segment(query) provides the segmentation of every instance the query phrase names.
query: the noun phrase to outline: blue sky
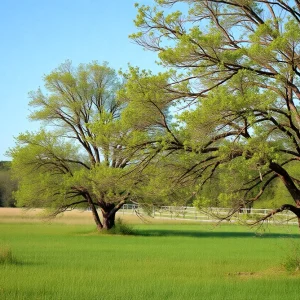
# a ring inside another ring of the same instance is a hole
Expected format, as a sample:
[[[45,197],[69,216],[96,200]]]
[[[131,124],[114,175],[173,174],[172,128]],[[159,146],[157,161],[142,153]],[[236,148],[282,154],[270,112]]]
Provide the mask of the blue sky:
[[[0,75],[1,107],[0,127],[1,129],[0,160],[10,160],[5,154],[7,149],[14,146],[14,139],[18,134],[27,130],[34,130],[38,128],[37,124],[28,120],[29,111],[28,102],[28,92],[34,90],[43,85],[42,76],[47,74],[69,58],[75,66],[80,63],[87,63],[97,59],[99,62],[108,61],[110,66],[116,69],[126,69],[128,64],[147,69],[156,70],[155,62],[156,56],[152,53],[146,51],[128,39],[128,35],[136,31],[133,21],[136,14],[135,2],[142,4],[152,4],[153,0],[0,0],[0,29],[1,35],[0,59],[1,71]]]

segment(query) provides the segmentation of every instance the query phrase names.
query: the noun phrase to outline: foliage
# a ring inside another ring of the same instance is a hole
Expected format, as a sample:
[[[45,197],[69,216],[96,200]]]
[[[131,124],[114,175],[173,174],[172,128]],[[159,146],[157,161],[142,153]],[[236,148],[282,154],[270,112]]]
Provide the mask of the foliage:
[[[106,63],[100,65],[96,62],[74,68],[70,62],[64,63],[44,78],[46,92],[40,89],[30,94],[31,100],[30,105],[35,109],[29,118],[42,121],[44,125],[38,133],[22,133],[17,139],[17,146],[9,152],[13,158],[13,172],[20,181],[20,189],[15,195],[20,206],[46,206],[54,209],[54,214],[78,206],[87,206],[91,208],[98,229],[113,227],[115,214],[126,201],[136,201],[143,204],[190,203],[194,200],[200,205],[214,205],[231,206],[237,211],[242,207],[251,207],[259,200],[264,200],[266,191],[279,195],[283,187],[287,189],[289,197],[298,207],[284,205],[279,209],[290,209],[300,218],[300,196],[298,164],[300,155],[299,73],[300,63],[300,6],[296,0],[283,5],[281,1],[221,1],[157,0],[154,6],[136,5],[138,12],[135,23],[139,31],[131,36],[134,41],[148,50],[158,52],[159,62],[166,70],[157,74],[130,66],[128,71],[122,74],[124,83]],[[99,218],[96,207],[101,208],[103,223]],[[274,187],[279,181],[281,186],[278,191]],[[274,199],[274,206],[281,202]]]
[[[92,208],[93,216],[99,230],[103,228],[109,229],[114,226],[115,213],[129,197],[138,181],[132,176],[124,176],[131,171],[132,163],[136,160],[135,151],[128,150],[125,146],[132,134],[132,129],[120,119],[124,105],[116,96],[122,85],[115,71],[106,64],[100,65],[96,62],[80,65],[75,69],[68,60],[44,78],[46,92],[41,89],[30,93],[31,101],[29,105],[35,109],[30,116],[31,120],[41,121],[44,126],[37,132],[26,132],[19,135],[16,140],[18,145],[9,152],[13,159],[12,170],[14,175],[19,181],[19,189],[15,194],[18,206],[25,207],[47,207],[52,209],[54,215],[65,210],[80,206]],[[100,207],[103,217],[101,223],[96,207]]]
[[[0,164],[0,207],[11,207],[15,206],[15,200],[13,194],[13,193],[17,188],[17,182],[11,178],[11,173],[10,169],[11,167],[11,163],[6,161],[1,161]]]
[[[285,257],[282,264],[285,269],[289,272],[298,272],[300,269],[300,249],[299,244],[297,240],[291,240],[291,245],[290,245],[292,249],[291,250]]]
[[[0,265],[3,264],[10,264],[14,262],[15,260],[12,254],[12,251],[10,247],[6,246],[0,246]]]
[[[293,257],[295,256],[289,256],[283,264],[283,265],[287,271],[292,272],[299,271],[300,267],[300,258],[299,256]]]
[[[300,31],[299,5],[297,1],[290,1],[283,5],[281,1],[219,1],[157,0],[155,6],[137,5],[138,11],[135,23],[139,31],[131,36],[134,41],[148,50],[157,52],[160,64],[166,68],[165,72],[158,75],[130,69],[127,77],[126,88],[129,106],[135,107],[139,97],[143,97],[144,106],[139,105],[139,114],[145,116],[151,108],[158,111],[162,120],[166,118],[165,109],[170,107],[178,113],[173,115],[170,122],[160,122],[148,118],[148,124],[144,123],[144,127],[153,128],[162,135],[157,139],[147,139],[151,150],[155,149],[176,159],[179,155],[188,156],[180,181],[188,181],[196,187],[197,192],[202,200],[208,198],[203,187],[208,184],[212,187],[220,186],[218,200],[237,209],[241,207],[251,206],[260,199],[267,189],[273,188],[276,178],[280,179],[281,190],[286,188],[290,198],[298,207],[300,204],[299,173],[291,170],[299,167],[300,147],[299,79]],[[293,212],[300,218],[300,211],[297,207]],[[148,94],[143,94],[145,88]]]
[[[3,171],[8,171],[11,167],[11,162],[9,161],[0,161],[0,169],[1,171],[5,170]]]
[[[135,235],[136,233],[132,225],[125,223],[121,218],[117,218],[115,226],[110,230],[107,232],[108,234],[123,235]]]

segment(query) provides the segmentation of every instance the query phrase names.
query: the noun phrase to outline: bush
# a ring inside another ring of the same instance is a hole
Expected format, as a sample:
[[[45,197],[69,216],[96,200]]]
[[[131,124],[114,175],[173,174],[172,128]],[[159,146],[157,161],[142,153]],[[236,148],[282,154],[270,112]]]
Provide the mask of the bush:
[[[11,247],[4,246],[0,246],[0,264],[6,264],[13,263],[14,261],[14,260],[11,249],[9,248]]]
[[[296,255],[294,256],[288,256],[284,262],[283,265],[286,270],[290,272],[295,272],[300,270],[300,255]]]
[[[289,239],[291,240],[287,240],[288,245],[286,249],[288,254],[283,258],[283,262],[282,265],[287,271],[292,272],[296,272],[300,270],[300,247],[299,240],[293,239]]]
[[[112,230],[114,231],[114,234],[128,235],[132,235],[135,234],[134,230],[132,226],[125,223],[119,217],[116,222],[115,226]]]
[[[125,235],[134,235],[135,233],[133,227],[125,223],[119,218],[118,218],[115,223],[115,226],[107,232],[108,234]]]

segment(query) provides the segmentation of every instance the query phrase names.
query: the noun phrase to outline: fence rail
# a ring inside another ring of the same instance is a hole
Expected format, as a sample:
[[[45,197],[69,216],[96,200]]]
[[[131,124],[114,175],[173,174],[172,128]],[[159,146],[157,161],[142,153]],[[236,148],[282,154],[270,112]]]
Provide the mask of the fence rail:
[[[166,219],[190,220],[202,222],[211,222],[220,220],[220,218],[225,217],[231,212],[231,208],[221,208],[213,207],[200,210],[194,207],[180,206],[162,206],[158,207],[154,206],[150,208],[152,209],[147,208],[147,210],[143,209],[143,207],[136,204],[124,204],[118,213],[125,214],[148,214],[155,218]],[[231,217],[231,221],[253,221],[258,220],[269,213],[272,209],[254,209],[242,208]],[[290,224],[299,224],[294,214],[289,211],[284,211],[273,216],[267,221],[272,222]]]

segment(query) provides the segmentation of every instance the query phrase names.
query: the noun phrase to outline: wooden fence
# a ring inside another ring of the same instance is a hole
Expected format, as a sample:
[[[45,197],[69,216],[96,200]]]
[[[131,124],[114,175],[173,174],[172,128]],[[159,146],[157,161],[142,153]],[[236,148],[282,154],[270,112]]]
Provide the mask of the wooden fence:
[[[194,207],[178,206],[161,206],[159,207],[153,206],[149,208],[148,206],[146,210],[143,207],[136,204],[124,204],[118,213],[125,214],[138,214],[145,215],[147,214],[155,218],[168,219],[189,220],[207,222],[215,222],[227,216],[231,213],[232,209],[228,208],[219,208],[213,207],[207,208],[200,210]],[[229,221],[238,222],[236,221],[245,222],[252,222],[260,219],[271,211],[271,209],[248,209],[244,208],[233,214]],[[276,223],[295,224],[299,224],[294,214],[289,211],[284,211],[277,214],[268,219],[268,222]]]

